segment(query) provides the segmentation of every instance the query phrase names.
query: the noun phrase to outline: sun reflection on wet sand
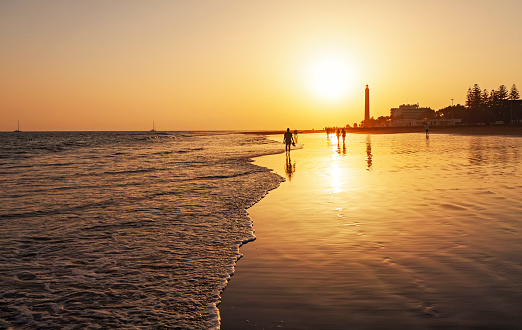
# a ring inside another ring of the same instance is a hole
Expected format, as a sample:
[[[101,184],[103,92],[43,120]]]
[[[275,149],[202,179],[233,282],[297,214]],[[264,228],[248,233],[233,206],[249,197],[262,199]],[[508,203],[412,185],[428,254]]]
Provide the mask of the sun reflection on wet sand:
[[[330,174],[331,184],[330,182],[331,192],[334,193],[338,193],[342,191],[343,182],[342,184],[341,179],[339,164],[335,162],[332,162],[331,167]]]
[[[427,140],[423,134],[371,135],[347,135],[346,154],[338,153],[337,138],[320,134],[300,135],[304,150],[291,151],[292,162],[298,165],[292,180],[284,183],[248,211],[254,222],[257,240],[242,247],[243,259],[238,263],[237,270],[223,296],[222,314],[224,329],[242,329],[282,325],[276,322],[284,321],[285,327],[303,329],[477,327],[483,325],[509,328],[522,322],[518,307],[522,301],[522,259],[519,252],[522,248],[522,204],[518,198],[522,192],[520,168],[522,138],[433,135]],[[255,163],[279,170],[284,162],[284,155],[260,157]]]

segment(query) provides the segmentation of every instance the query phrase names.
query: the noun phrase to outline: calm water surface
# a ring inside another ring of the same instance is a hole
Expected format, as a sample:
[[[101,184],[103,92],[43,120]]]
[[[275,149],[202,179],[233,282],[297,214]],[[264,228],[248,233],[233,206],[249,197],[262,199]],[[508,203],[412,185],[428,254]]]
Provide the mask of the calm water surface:
[[[240,329],[281,326],[292,329],[418,329],[447,328],[458,329],[481,328],[516,329],[522,325],[522,139],[517,137],[445,135],[433,134],[427,139],[423,134],[349,135],[344,146],[323,133],[299,136],[305,149],[292,152],[290,159],[277,155],[263,157],[255,162],[274,169],[288,180],[249,210],[258,239],[240,248],[245,257],[239,261],[236,273],[223,296],[223,329]],[[233,306],[237,300],[250,307]]]

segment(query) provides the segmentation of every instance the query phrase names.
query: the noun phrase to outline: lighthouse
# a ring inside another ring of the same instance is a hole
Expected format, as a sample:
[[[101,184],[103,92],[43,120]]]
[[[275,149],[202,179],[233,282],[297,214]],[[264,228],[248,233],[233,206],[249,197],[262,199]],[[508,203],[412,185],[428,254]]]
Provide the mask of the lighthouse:
[[[369,89],[368,85],[366,85],[365,94],[365,115],[364,119],[365,123],[365,127],[369,125],[370,114],[369,99]]]

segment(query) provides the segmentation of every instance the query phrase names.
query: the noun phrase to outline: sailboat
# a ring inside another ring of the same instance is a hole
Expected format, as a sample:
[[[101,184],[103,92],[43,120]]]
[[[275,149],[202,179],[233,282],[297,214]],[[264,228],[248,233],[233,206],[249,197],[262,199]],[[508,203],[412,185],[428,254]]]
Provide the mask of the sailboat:
[[[153,128],[149,131],[152,132],[156,132],[154,120],[153,123]]]
[[[18,121],[18,128],[13,132],[23,132],[20,130],[19,119]]]

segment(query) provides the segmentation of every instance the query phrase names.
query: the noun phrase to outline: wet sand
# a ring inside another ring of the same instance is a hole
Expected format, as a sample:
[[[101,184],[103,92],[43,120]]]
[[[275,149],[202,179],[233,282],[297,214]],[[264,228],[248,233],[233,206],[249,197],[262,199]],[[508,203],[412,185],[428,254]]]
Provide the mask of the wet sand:
[[[238,262],[235,273],[222,295],[220,308],[222,329],[420,329],[519,328],[522,324],[522,238],[522,205],[518,198],[522,192],[520,181],[521,144],[519,138],[436,135],[426,139],[422,133],[392,135],[349,135],[345,148],[321,134],[303,135],[299,138],[305,149],[292,151],[290,161],[283,154],[260,157],[254,163],[272,169],[288,180],[247,211],[254,222],[256,240],[241,247],[242,259]]]

